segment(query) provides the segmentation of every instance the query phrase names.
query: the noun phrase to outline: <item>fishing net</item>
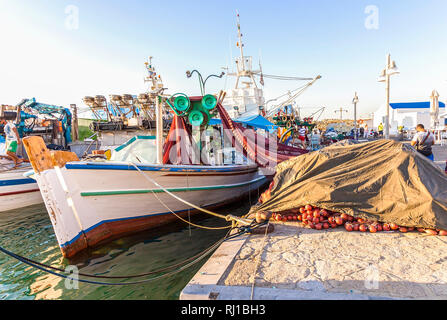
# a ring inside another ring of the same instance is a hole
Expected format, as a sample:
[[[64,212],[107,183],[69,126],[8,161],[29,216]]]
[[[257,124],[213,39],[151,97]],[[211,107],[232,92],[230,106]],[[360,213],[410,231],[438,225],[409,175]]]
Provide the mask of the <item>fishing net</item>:
[[[163,146],[163,164],[192,164],[191,155],[192,149],[191,136],[191,132],[186,124],[185,119],[176,115],[175,115],[172,121],[169,133]]]
[[[228,114],[221,104],[217,104],[217,109],[221,118],[224,133],[225,145],[234,147],[240,153],[267,170],[263,170],[265,174],[274,174],[277,163],[281,162],[308,152],[307,150],[293,147],[278,143],[276,137],[267,137],[263,135],[257,134],[254,130],[245,128],[239,123],[233,122]],[[190,126],[186,124],[185,118],[175,115],[172,122],[170,130],[163,148],[163,164],[191,164],[192,150],[193,152]]]
[[[278,163],[309,152],[306,150],[289,146],[277,142],[277,138],[268,138],[262,135],[257,134],[255,131],[245,128],[240,124],[233,121],[221,104],[217,104],[217,109],[221,118],[225,136],[225,138],[230,140],[235,148],[247,155],[248,158],[267,170],[264,174],[274,174]]]
[[[359,218],[397,224],[402,226],[438,229],[447,229],[447,176],[442,169],[409,145],[389,140],[378,140],[366,143],[340,142],[314,152],[282,162],[277,167],[277,172],[272,185],[269,198],[252,208],[252,213],[264,211],[281,212],[298,208],[307,204],[324,209],[347,214]]]

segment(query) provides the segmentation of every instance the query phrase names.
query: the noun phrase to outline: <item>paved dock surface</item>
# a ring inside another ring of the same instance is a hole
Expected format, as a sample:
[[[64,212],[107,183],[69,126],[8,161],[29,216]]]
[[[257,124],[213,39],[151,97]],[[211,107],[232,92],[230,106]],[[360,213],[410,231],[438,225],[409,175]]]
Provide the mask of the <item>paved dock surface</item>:
[[[404,233],[396,232],[363,233],[359,232],[347,232],[343,227],[321,231],[305,228],[296,222],[274,222],[275,232],[265,235],[251,235],[238,238],[222,244],[218,249],[184,289],[180,299],[253,299],[258,300],[269,299],[447,299],[447,237],[432,236],[415,232]],[[444,170],[447,155],[447,147],[434,146],[435,160]]]
[[[206,299],[214,296],[220,299],[258,299],[404,299],[447,299],[447,237],[433,236],[412,232],[404,234],[397,232],[383,232],[375,233],[347,232],[343,227],[322,231],[304,228],[295,222],[275,222],[275,231],[267,235],[252,235],[239,240],[238,244],[222,245],[183,291],[181,298],[188,299]],[[215,259],[220,257],[220,263]],[[237,250],[233,257],[230,255]],[[216,264],[221,266],[220,271]]]

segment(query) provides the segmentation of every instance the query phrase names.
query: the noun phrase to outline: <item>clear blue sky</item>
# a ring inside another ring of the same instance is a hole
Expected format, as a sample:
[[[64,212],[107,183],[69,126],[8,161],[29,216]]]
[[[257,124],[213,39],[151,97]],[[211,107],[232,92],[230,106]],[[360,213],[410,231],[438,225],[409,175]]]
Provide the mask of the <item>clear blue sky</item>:
[[[338,117],[333,111],[341,106],[349,109],[348,116],[352,117],[352,99],[354,92],[358,91],[360,115],[367,115],[384,103],[385,87],[376,80],[385,63],[386,54],[390,52],[402,73],[392,78],[391,89],[392,101],[427,101],[432,90],[437,89],[443,101],[447,100],[447,24],[445,16],[447,12],[447,0],[418,1],[414,0],[361,0],[219,1],[207,0],[174,1],[60,0],[0,0],[0,103],[15,104],[22,98],[35,96],[39,101],[56,104],[81,103],[84,95],[132,93],[137,94],[144,91],[144,61],[150,54],[170,93],[199,94],[197,81],[185,78],[185,70],[197,68],[204,74],[217,73],[230,64],[230,55],[237,56],[235,11],[239,10],[245,45],[245,54],[254,56],[255,66],[260,56],[264,72],[269,74],[313,77],[321,73],[323,78],[301,96],[298,101],[304,113],[310,113],[322,106],[328,107],[324,117]],[[265,95],[268,100],[296,87],[300,83],[265,80]],[[69,30],[66,26],[67,15],[64,11],[68,5],[75,5],[79,10],[79,29]],[[378,8],[378,29],[366,29],[365,21],[369,15],[364,9],[370,4]],[[235,79],[210,80],[208,90],[230,89]]]

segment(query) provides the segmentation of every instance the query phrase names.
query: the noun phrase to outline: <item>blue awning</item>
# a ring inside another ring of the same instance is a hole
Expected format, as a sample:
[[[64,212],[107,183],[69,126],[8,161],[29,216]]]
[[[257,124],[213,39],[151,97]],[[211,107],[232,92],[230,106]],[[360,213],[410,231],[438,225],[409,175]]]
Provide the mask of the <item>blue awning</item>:
[[[260,115],[253,115],[255,116],[251,116],[243,117],[233,120],[235,122],[240,123],[257,128],[263,129],[269,131],[278,127],[272,123],[265,118]],[[211,119],[210,121],[210,125],[216,125],[221,124],[221,120],[219,119]]]
[[[421,109],[430,109],[430,104],[432,104],[428,101],[429,102],[416,102],[396,103],[390,103],[391,108],[394,109],[416,109],[420,108]],[[445,104],[443,102],[439,102],[439,108],[445,108]]]

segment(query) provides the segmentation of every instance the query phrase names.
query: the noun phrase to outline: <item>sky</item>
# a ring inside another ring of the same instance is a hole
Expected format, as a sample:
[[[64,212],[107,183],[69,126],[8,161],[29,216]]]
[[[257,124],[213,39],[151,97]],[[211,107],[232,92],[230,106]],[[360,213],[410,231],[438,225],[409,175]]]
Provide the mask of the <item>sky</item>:
[[[107,0],[0,0],[0,104],[16,104],[23,98],[35,97],[39,102],[67,106],[72,103],[84,108],[83,96],[118,94],[139,94],[146,90],[144,62],[153,55],[153,62],[170,94],[180,92],[195,96],[200,93],[197,78],[187,79],[186,70],[198,69],[203,75],[219,74],[223,67],[235,68],[230,60],[238,55],[236,20],[236,10],[240,14],[245,54],[253,57],[255,67],[261,61],[265,74],[307,77],[323,76],[296,100],[303,116],[309,115],[325,106],[324,118],[339,118],[335,110],[342,108],[348,110],[344,117],[353,118],[352,99],[356,91],[359,97],[358,115],[365,118],[385,103],[385,85],[376,81],[386,62],[386,56],[389,52],[402,73],[391,77],[391,102],[428,101],[433,89],[439,92],[441,101],[446,101],[447,93],[447,0],[313,0],[240,1],[194,0],[185,1],[173,0],[127,1]],[[302,85],[302,82],[265,79],[264,95],[266,100],[275,98]],[[225,76],[221,79],[210,79],[207,83],[207,93],[216,93],[221,89],[230,90],[234,84],[235,78]]]

